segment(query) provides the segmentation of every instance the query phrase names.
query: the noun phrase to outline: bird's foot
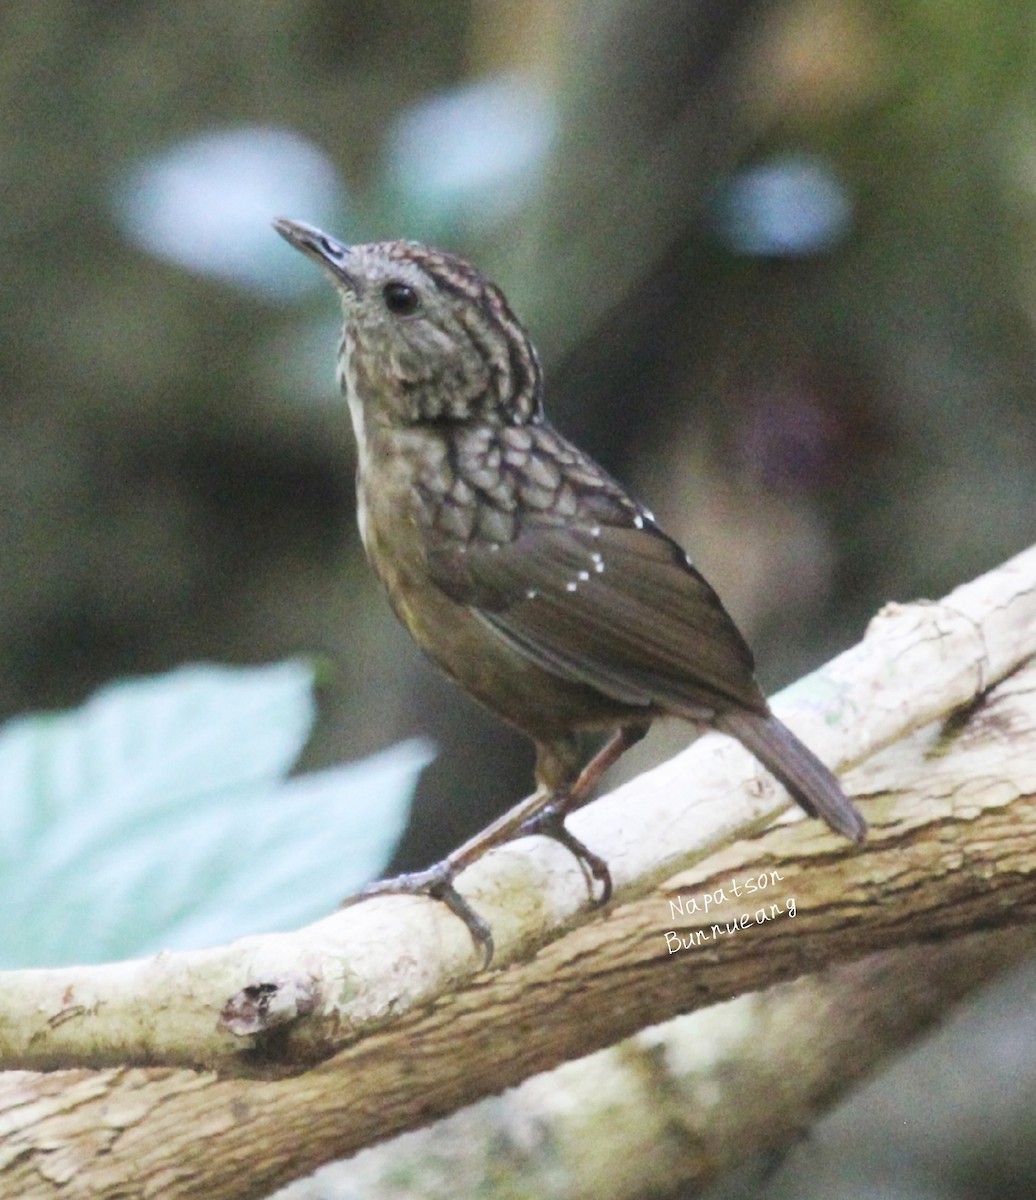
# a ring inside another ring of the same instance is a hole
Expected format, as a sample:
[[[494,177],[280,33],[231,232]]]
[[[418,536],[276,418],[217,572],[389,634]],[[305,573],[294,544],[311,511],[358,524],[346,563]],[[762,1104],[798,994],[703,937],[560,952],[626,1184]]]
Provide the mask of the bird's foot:
[[[454,879],[459,870],[446,858],[426,869],[372,882],[356,893],[343,900],[340,906],[344,908],[371,897],[386,895],[425,895],[442,902],[465,923],[476,945],[484,954],[483,968],[488,968],[494,953],[493,937],[488,923],[481,918],[454,887]]]
[[[540,834],[556,840],[574,855],[587,878],[587,884],[596,905],[604,905],[612,896],[612,879],[610,870],[605,860],[591,850],[570,832],[565,823],[565,797],[561,795],[523,823],[520,827],[516,836],[522,836]],[[594,889],[593,880],[600,884],[600,896],[593,897]]]

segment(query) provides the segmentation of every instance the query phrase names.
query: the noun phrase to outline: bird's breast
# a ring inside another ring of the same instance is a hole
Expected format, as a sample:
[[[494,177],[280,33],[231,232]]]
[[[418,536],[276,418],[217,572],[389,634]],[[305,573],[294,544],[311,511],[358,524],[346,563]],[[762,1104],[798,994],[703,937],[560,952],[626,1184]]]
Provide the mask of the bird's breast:
[[[458,468],[459,448],[445,439],[424,433],[381,429],[368,420],[365,433],[367,449],[358,469],[358,508],[368,557],[386,591],[395,613],[429,657],[474,697],[535,738],[548,738],[576,726],[611,723],[627,714],[629,708],[584,685],[565,680],[541,667],[490,629],[478,616],[475,608],[445,591],[429,567],[430,554],[465,557],[464,549],[488,533],[483,527],[487,511],[509,515],[506,504],[495,506],[483,495],[480,506],[466,493],[475,487]],[[475,513],[472,524],[464,514]]]

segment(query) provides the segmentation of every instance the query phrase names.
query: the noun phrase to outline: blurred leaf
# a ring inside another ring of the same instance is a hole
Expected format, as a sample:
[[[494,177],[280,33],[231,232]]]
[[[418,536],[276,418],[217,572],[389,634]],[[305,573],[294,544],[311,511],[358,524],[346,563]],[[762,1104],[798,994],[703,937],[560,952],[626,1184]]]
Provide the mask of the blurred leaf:
[[[202,132],[130,163],[118,180],[113,198],[115,214],[124,233],[144,250],[196,272],[212,276],[273,299],[297,297],[324,285],[319,276],[297,256],[290,257],[271,235],[270,222],[276,215],[301,215],[340,230],[345,226],[345,194],[334,164],[322,150],[292,130],[257,126],[247,126]]]
[[[251,932],[291,927],[322,915],[384,864],[404,825],[416,777],[431,755],[426,743],[408,742],[360,763],[283,782],[309,734],[314,715],[312,667],[298,661],[260,668],[187,667],[156,678],[109,685],[75,712],[18,719],[0,731],[0,961],[5,966],[91,961],[217,943]]]
[[[535,79],[517,73],[476,80],[429,97],[405,109],[390,128],[387,150],[388,182],[400,206],[403,225],[420,229],[422,237],[435,241],[460,226],[487,233],[516,216],[539,188],[555,133],[556,117],[550,95]]]
[[[805,256],[829,252],[849,234],[853,220],[853,203],[849,193],[837,177],[832,164],[820,158],[801,154],[785,154],[741,168],[719,189],[712,203],[712,216],[717,234],[735,253],[775,258]]]

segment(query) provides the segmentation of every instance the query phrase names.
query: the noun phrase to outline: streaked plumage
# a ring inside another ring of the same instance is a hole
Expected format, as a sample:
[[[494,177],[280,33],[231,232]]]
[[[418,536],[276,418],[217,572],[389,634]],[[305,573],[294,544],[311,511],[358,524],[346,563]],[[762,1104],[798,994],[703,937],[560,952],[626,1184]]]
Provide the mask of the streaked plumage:
[[[716,594],[680,548],[614,479],[549,425],[543,414],[541,371],[534,349],[499,289],[463,260],[412,242],[394,242],[346,247],[308,226],[281,220],[277,230],[331,273],[342,298],[345,321],[339,368],[360,447],[357,483],[361,529],[368,554],[399,616],[429,655],[463,687],[535,740],[541,793],[569,806],[582,802],[594,772],[580,776],[576,734],[585,729],[624,729],[620,750],[640,736],[654,718],[668,714],[721,729],[740,739],[783,782],[802,807],[851,839],[862,840],[866,826],[830,771],[773,716],[754,678],[752,654]],[[475,856],[458,854],[445,861],[455,869]]]

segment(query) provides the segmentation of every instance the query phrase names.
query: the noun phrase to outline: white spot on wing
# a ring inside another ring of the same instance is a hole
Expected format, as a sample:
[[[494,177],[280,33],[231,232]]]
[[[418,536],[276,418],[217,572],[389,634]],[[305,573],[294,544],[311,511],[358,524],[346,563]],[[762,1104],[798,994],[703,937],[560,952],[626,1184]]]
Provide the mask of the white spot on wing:
[[[643,518],[639,513],[633,517],[633,522],[634,526],[638,529],[643,529],[645,523]]]
[[[589,580],[590,576],[588,571],[584,570],[580,570],[578,573],[578,580],[584,582]]]
[[[530,600],[537,598],[538,592],[536,588],[528,588],[525,593],[525,597]]]
[[[573,592],[577,591],[577,583],[574,581],[570,581],[565,584],[567,592]]]

